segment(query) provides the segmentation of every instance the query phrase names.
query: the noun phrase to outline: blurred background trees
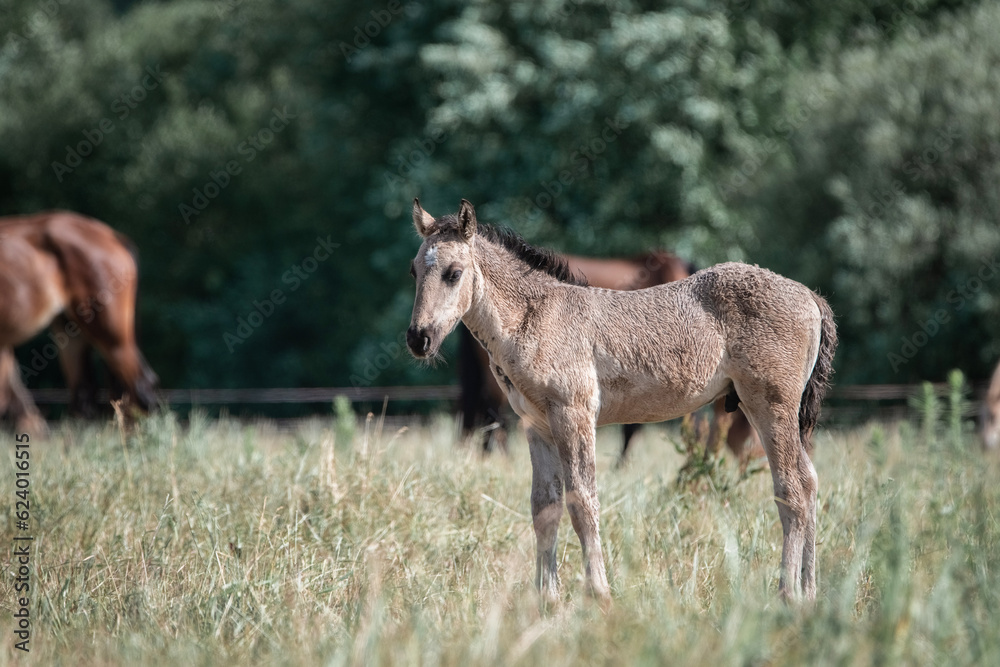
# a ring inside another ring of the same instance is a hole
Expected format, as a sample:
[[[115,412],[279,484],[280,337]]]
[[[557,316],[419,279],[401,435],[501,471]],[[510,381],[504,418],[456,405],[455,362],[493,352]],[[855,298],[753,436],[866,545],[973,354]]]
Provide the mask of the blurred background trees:
[[[461,196],[475,202],[481,219],[511,225],[533,242],[577,253],[607,255],[670,247],[701,266],[729,259],[756,262],[821,290],[834,306],[842,333],[838,383],[940,380],[956,365],[974,379],[985,379],[1000,353],[1000,88],[1000,8],[991,2],[823,2],[694,0],[669,4],[624,1],[384,2],[229,0],[167,2],[0,0],[0,210],[4,215],[64,207],[98,217],[133,237],[141,251],[141,339],[147,356],[166,386],[302,386],[450,382],[454,366],[425,369],[397,347],[413,300],[407,265],[418,246],[407,213],[414,195],[435,215],[454,211]],[[239,328],[277,289],[285,298],[258,327]],[[326,260],[307,262],[321,242],[338,245]]]

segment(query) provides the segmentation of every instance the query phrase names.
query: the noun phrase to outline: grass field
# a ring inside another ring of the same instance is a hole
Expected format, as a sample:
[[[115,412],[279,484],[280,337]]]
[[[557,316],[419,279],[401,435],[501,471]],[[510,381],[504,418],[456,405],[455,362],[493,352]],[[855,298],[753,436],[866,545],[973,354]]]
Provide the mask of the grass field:
[[[564,515],[561,533],[563,603],[541,611],[533,588],[534,540],[529,517],[530,464],[523,439],[514,439],[511,457],[486,459],[457,444],[450,418],[399,433],[333,419],[310,422],[287,434],[264,422],[252,425],[195,417],[182,429],[169,416],[152,418],[124,442],[115,427],[60,425],[48,441],[31,444],[31,653],[14,650],[15,569],[10,552],[15,530],[14,439],[5,434],[3,566],[0,664],[91,665],[330,664],[749,665],[1000,664],[1000,464],[983,456],[971,436],[934,426],[878,425],[818,433],[815,458],[820,480],[818,601],[812,606],[785,606],[776,598],[781,532],[767,472],[739,481],[731,465],[713,480],[679,488],[674,481],[683,461],[671,443],[673,429],[646,429],[626,470],[612,470],[619,431],[602,430],[598,446],[603,538],[615,604],[606,614],[583,593],[579,542]]]

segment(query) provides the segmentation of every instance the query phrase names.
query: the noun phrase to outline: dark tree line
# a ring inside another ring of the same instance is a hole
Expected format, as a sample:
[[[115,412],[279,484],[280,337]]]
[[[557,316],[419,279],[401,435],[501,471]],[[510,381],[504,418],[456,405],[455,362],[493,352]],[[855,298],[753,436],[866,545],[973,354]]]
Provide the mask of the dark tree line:
[[[672,248],[702,265],[731,258],[760,263],[822,290],[838,314],[842,335],[838,382],[897,382],[942,378],[953,366],[981,379],[1000,355],[1000,193],[1000,91],[995,79],[1000,12],[993,3],[947,2],[649,2],[342,2],[247,0],[76,3],[4,1],[0,24],[0,213],[68,208],[101,218],[131,236],[141,249],[143,346],[166,386],[290,386],[448,382],[454,369],[417,367],[397,346],[413,298],[406,269],[417,244],[408,221],[409,203],[417,194],[432,213],[452,212],[462,196],[474,201],[483,219],[510,224],[532,241],[581,254],[628,254],[655,247]]]

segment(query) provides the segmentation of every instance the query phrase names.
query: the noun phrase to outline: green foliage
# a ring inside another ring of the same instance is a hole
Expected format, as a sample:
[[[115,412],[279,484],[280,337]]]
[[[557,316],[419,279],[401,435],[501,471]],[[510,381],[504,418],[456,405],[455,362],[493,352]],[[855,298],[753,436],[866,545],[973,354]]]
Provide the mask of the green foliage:
[[[974,405],[969,399],[969,389],[961,370],[955,369],[948,373],[947,418],[947,424],[949,441],[953,448],[958,448],[964,446],[968,436],[973,432],[973,422],[967,418],[974,413]]]
[[[751,466],[749,461],[741,463],[738,470],[726,462],[727,451],[725,444],[731,421],[727,419],[721,419],[717,424],[717,429],[713,434],[708,419],[703,415],[688,414],[682,418],[678,435],[671,439],[675,451],[685,458],[677,473],[676,484],[679,491],[700,491],[709,490],[725,494],[737,485],[745,481],[755,474],[767,469],[766,465],[762,467],[759,460]]]
[[[921,434],[923,442],[930,445],[945,443],[952,452],[965,447],[973,431],[974,421],[969,418],[975,415],[975,404],[968,399],[970,391],[963,373],[957,368],[948,373],[948,380],[942,399],[932,383],[924,381],[921,385],[920,393],[910,398],[909,405],[920,422]]]
[[[337,442],[348,443],[353,441],[356,430],[357,423],[357,418],[351,407],[351,401],[345,396],[338,396],[334,401],[333,405],[335,417],[335,431]]]
[[[920,393],[912,397],[909,402],[910,406],[920,419],[923,440],[928,443],[936,441],[940,415],[940,403],[932,383],[925,381],[920,384]]]
[[[132,236],[142,252],[141,339],[147,355],[166,386],[345,385],[364,376],[382,353],[391,358],[373,383],[448,382],[454,368],[425,369],[397,353],[413,295],[405,271],[416,245],[406,213],[415,194],[435,213],[453,212],[461,196],[476,202],[482,219],[513,225],[531,241],[585,254],[616,254],[668,246],[701,265],[732,258],[759,262],[828,294],[842,331],[837,382],[939,380],[956,365],[978,381],[1000,353],[1000,276],[981,277],[999,253],[996,135],[1000,124],[995,68],[1000,10],[992,3],[918,0],[900,5],[863,0],[844,3],[724,0],[688,0],[663,7],[623,0],[385,3],[249,0],[53,3],[6,0],[0,13],[0,143],[0,212],[15,213],[62,207],[95,215]],[[310,273],[303,268],[322,238],[337,248]],[[259,327],[242,323],[267,312]],[[276,113],[287,121],[271,132]]]
[[[932,26],[901,31],[892,38],[830,56],[818,70],[798,73],[790,79],[786,105],[807,111],[799,128],[789,135],[787,144],[746,195],[760,233],[763,260],[827,289],[839,319],[842,344],[839,365],[853,380],[902,382],[925,378],[943,379],[948,368],[959,366],[981,379],[1000,352],[1000,301],[996,298],[1000,277],[1000,228],[996,223],[1000,210],[995,184],[1000,167],[992,148],[1000,122],[1000,108],[993,96],[996,60],[1000,52],[995,36],[1000,11],[995,4],[984,4],[970,11],[944,16]],[[795,253],[782,243],[766,249],[767,240],[788,232],[794,236]],[[801,221],[793,227],[784,222],[790,217]]]
[[[720,476],[724,474],[723,460],[718,447],[714,447],[708,442],[707,425],[703,418],[689,414],[683,417],[678,439],[673,442],[675,451],[686,458],[679,471],[676,483],[679,489],[697,489],[703,485],[715,489],[720,486]]]

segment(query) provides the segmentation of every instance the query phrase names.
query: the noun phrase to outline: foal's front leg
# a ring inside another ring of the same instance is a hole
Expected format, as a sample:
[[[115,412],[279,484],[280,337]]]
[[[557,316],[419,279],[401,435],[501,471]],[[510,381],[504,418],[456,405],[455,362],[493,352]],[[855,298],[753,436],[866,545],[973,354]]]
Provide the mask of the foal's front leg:
[[[596,416],[587,408],[550,408],[549,417],[550,426],[562,463],[567,505],[574,529],[581,541],[585,570],[585,576],[590,593],[605,603],[610,600],[609,590],[599,534],[599,523],[600,509],[596,481]]]
[[[536,587],[544,598],[550,602],[558,601],[559,580],[557,570],[557,536],[559,523],[563,512],[563,490],[562,465],[558,452],[555,447],[533,428],[528,428],[527,432],[533,475],[532,481],[531,504],[533,523],[536,536]]]

